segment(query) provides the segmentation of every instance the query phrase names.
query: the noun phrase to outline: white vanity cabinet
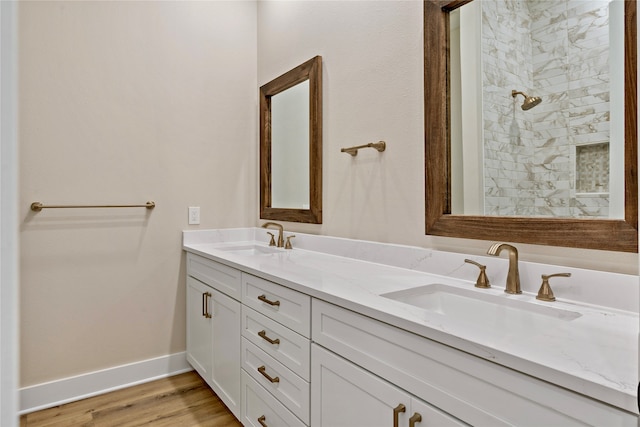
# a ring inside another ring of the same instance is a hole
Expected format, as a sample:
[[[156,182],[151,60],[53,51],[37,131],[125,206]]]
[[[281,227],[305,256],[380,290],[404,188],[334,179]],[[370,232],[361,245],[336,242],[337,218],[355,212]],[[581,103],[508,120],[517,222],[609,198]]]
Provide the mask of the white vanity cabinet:
[[[187,254],[187,360],[208,384],[236,417],[240,418],[240,404],[241,390],[240,377],[241,303],[231,296],[240,294],[240,272],[221,264],[193,254]]]
[[[187,254],[187,359],[244,426],[261,427],[355,427],[496,426],[629,426],[638,427],[637,415],[588,396],[580,387],[582,383],[571,383],[571,390],[534,377],[537,367],[528,365],[521,372],[490,360],[494,357],[528,361],[528,354],[494,352],[490,340],[471,354],[453,347],[458,343],[468,346],[460,337],[445,335],[447,345],[434,341],[447,332],[425,324],[425,329],[415,330],[411,319],[367,305],[357,297],[370,298],[366,282],[352,287],[344,295],[330,287],[335,296],[322,287],[326,278],[314,287],[295,283],[306,272],[297,263],[290,264],[296,274],[289,277],[275,276],[273,271],[286,271],[283,257],[264,258],[246,266],[234,258],[226,261],[239,268],[226,266],[224,255],[212,255],[218,262],[200,255],[204,251],[196,250]],[[560,384],[583,380],[567,371],[542,369],[545,378],[557,371]],[[258,271],[257,265],[272,262],[269,274]],[[379,312],[387,323],[376,320]],[[331,265],[332,258],[323,260]]]
[[[349,418],[350,423],[341,424],[340,418],[345,412],[354,417],[367,413],[369,406],[375,406],[385,420],[389,420],[390,409],[402,402],[410,413],[424,411],[416,407],[428,401],[428,407],[448,421],[442,425],[460,425],[457,420],[446,417],[445,413],[451,414],[461,421],[476,426],[628,426],[637,427],[637,416],[598,401],[526,375],[340,307],[315,299],[312,308],[312,336],[314,343],[312,358],[312,427],[347,425],[393,425],[386,422],[356,423],[356,418]],[[395,392],[394,387],[413,395],[411,406],[400,399],[408,399]],[[316,347],[316,343],[340,356],[328,357],[329,351]],[[359,396],[348,404],[342,401],[351,396]],[[350,389],[350,393],[343,393],[341,389]],[[349,360],[338,363],[339,358]],[[334,396],[340,392],[342,397]]]
[[[313,343],[312,348],[313,367],[312,372],[312,426],[317,427],[388,427],[401,426],[412,427],[433,426],[446,427],[465,426],[468,425],[444,413],[386,381]]]
[[[243,392],[244,400],[241,420],[244,425],[289,426],[310,425],[310,318],[311,298],[307,295],[243,272],[242,279],[242,348]],[[267,402],[277,402],[276,406],[266,408]]]

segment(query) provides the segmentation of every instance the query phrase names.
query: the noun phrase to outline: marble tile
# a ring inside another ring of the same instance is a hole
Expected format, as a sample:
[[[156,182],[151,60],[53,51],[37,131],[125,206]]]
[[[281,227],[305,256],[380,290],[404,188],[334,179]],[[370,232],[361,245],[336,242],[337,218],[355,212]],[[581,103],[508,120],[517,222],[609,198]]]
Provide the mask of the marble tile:
[[[584,1],[580,0],[523,2],[486,0],[482,2],[482,38],[484,70],[483,76],[484,96],[485,158],[498,162],[485,171],[485,182],[500,186],[495,189],[486,185],[487,211],[511,214],[524,211],[531,212],[530,203],[539,207],[536,213],[567,216],[571,213],[564,206],[575,206],[582,216],[592,214],[599,217],[606,209],[601,198],[596,206],[575,202],[575,193],[551,197],[540,192],[545,188],[571,189],[575,187],[575,156],[571,150],[575,145],[609,141],[608,0]],[[526,112],[519,109],[521,96],[514,102],[508,102],[509,87],[544,98],[542,104]],[[527,187],[539,193],[516,196],[506,190],[515,187]],[[532,177],[545,180],[542,185],[527,183]],[[518,168],[513,162],[520,162],[533,167]],[[524,151],[530,147],[537,147],[537,151]],[[562,182],[559,188],[548,184]]]

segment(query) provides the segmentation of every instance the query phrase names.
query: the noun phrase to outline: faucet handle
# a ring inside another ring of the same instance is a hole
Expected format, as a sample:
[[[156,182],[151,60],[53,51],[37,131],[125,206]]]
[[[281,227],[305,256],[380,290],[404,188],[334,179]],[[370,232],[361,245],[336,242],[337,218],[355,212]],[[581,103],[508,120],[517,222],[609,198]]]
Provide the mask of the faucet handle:
[[[486,266],[469,259],[465,259],[464,262],[472,264],[476,266],[480,269],[480,272],[476,282],[475,287],[482,288],[489,288],[491,287],[490,282],[486,274]]]
[[[556,300],[552,290],[549,284],[549,279],[552,277],[570,277],[572,273],[555,273],[557,274],[545,275],[541,275],[542,283],[537,296],[536,295],[536,299],[544,301],[548,301],[551,302]]]
[[[292,249],[292,245],[290,239],[296,237],[295,235],[291,235],[286,237],[285,249]]]
[[[271,236],[270,239],[269,246],[276,246],[275,237],[273,233],[269,232],[266,233]]]

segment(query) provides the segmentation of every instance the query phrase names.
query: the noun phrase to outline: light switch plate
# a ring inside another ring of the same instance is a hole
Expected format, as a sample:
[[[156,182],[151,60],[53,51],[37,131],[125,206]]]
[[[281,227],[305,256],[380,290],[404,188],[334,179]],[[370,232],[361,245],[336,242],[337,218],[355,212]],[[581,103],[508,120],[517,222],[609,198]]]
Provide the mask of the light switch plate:
[[[200,207],[189,207],[188,210],[188,224],[191,225],[196,225],[200,224]]]

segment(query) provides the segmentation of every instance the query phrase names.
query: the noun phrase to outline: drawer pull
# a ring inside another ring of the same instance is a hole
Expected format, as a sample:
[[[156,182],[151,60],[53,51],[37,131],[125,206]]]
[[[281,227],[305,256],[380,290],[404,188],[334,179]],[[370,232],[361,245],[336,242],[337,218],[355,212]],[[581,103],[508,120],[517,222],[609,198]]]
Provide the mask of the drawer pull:
[[[266,331],[264,330],[258,332],[258,335],[266,341],[270,343],[271,344],[276,345],[280,344],[280,342],[279,338],[273,339],[269,338],[266,334]]]
[[[260,301],[261,301],[266,303],[272,306],[280,306],[280,301],[271,301],[268,299],[267,299],[265,294],[263,294],[257,297]]]
[[[260,373],[267,379],[272,383],[279,383],[279,377],[272,377],[266,373],[266,367],[263,365],[257,368],[257,369],[259,373]]]
[[[268,427],[265,421],[266,421],[266,417],[267,416],[263,415],[257,419],[258,423],[263,427]]]
[[[206,292],[206,318],[211,318],[212,316],[212,315],[209,311],[210,302],[209,302],[212,296],[213,295],[209,292]]]
[[[212,294],[208,292],[204,292],[202,295],[202,315],[206,318],[210,318],[212,317],[210,313],[208,311],[208,304],[209,298]]]
[[[409,419],[409,427],[415,427],[415,425],[416,423],[420,423],[422,420],[421,414],[417,413],[413,413],[415,414]]]
[[[400,413],[404,413],[406,410],[406,408],[404,404],[400,404],[395,408],[393,410],[394,416],[393,420],[394,424],[393,423],[394,427],[398,427],[399,425],[399,415]]]

